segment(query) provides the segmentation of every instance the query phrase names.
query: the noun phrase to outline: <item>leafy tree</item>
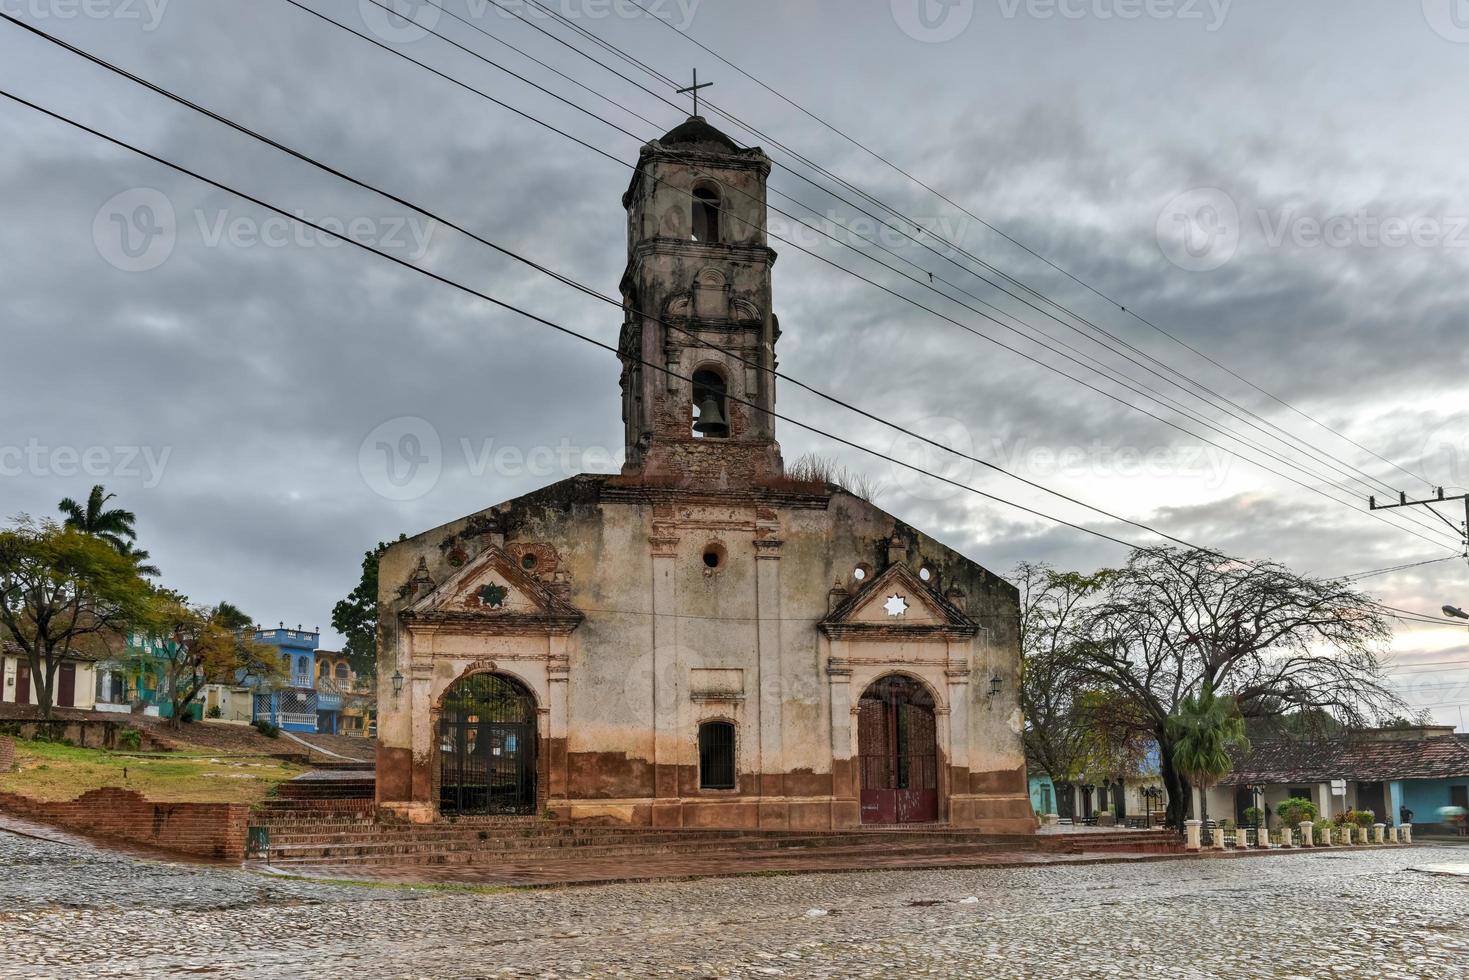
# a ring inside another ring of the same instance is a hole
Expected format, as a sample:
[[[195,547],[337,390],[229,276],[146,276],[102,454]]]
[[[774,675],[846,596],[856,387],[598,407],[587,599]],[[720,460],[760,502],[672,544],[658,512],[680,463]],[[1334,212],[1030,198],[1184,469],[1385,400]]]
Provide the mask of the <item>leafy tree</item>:
[[[136,548],[135,513],[119,508],[107,508],[107,503],[115,498],[117,494],[107,493],[102,485],[94,485],[84,507],[71,497],[63,498],[57,508],[65,516],[64,526],[98,537],[109,543],[121,553],[133,559],[141,575],[156,577],[161,574],[157,567],[149,562],[150,552]]]
[[[1217,694],[1207,681],[1201,690],[1184,698],[1168,720],[1168,733],[1172,744],[1173,769],[1201,790],[1201,819],[1207,822],[1207,792],[1230,772],[1233,766],[1232,753],[1248,750],[1244,720],[1234,699]]]
[[[165,685],[172,711],[169,724],[178,728],[189,705],[207,683],[232,682],[245,673],[265,681],[278,680],[282,670],[274,648],[255,643],[253,636],[253,621],[227,601],[212,607],[194,605],[178,593],[162,592],[152,617],[156,631],[169,637],[166,644]]]
[[[42,717],[51,717],[57,674],[63,662],[76,656],[100,656],[117,647],[131,624],[147,622],[154,610],[154,593],[131,560],[103,538],[49,521],[37,522],[22,516],[11,527],[0,531],[0,626],[6,636],[20,647],[28,665]]]
[[[332,611],[331,621],[333,628],[346,637],[345,652],[354,673],[361,677],[376,677],[376,640],[378,617],[378,574],[380,557],[391,544],[381,541],[376,548],[365,553],[362,563],[359,583],[345,599],[336,603]],[[399,541],[406,540],[406,535],[400,535]]]
[[[1102,584],[1084,599],[1082,609],[1071,611],[1076,633],[1060,650],[1068,684],[1106,689],[1129,702],[1140,724],[1150,728],[1159,750],[1161,776],[1169,795],[1168,822],[1181,826],[1187,810],[1190,785],[1176,765],[1176,732],[1169,722],[1186,699],[1207,689],[1232,698],[1247,722],[1295,712],[1299,724],[1331,723],[1352,727],[1402,711],[1402,702],[1386,683],[1379,654],[1392,632],[1370,597],[1341,580],[1320,580],[1298,575],[1278,563],[1242,564],[1208,551],[1155,548],[1135,551],[1124,568],[1101,572]]]

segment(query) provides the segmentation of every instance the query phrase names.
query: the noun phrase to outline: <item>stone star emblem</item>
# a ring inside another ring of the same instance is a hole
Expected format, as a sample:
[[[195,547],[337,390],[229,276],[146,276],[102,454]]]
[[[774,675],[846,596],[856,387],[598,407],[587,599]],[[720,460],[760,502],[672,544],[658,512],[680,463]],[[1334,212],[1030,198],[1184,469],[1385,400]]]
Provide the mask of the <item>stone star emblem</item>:
[[[894,617],[898,617],[904,615],[908,607],[906,600],[900,595],[895,594],[886,600],[884,607],[889,616]]]

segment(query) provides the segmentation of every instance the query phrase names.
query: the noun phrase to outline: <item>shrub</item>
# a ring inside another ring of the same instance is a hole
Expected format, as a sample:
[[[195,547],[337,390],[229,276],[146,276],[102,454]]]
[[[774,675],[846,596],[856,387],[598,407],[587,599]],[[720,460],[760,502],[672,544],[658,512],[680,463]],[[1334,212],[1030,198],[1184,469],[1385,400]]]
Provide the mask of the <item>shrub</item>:
[[[141,747],[141,734],[137,729],[126,728],[119,731],[117,735],[117,745],[119,749],[133,751],[138,751]]]
[[[216,704],[209,707],[206,712],[206,717],[210,719],[218,719],[222,717],[222,711],[220,706]]]
[[[1263,825],[1264,814],[1261,808],[1252,806],[1247,808],[1243,812],[1243,819],[1246,824],[1252,826]]]
[[[1370,810],[1357,810],[1352,812],[1352,819],[1358,827],[1369,828],[1376,822],[1375,813]]]
[[[253,723],[253,727],[261,734],[269,738],[278,738],[281,729],[276,725],[264,719],[259,719]]]
[[[1313,823],[1313,834],[1317,843],[1324,841],[1324,832],[1329,829],[1334,829],[1336,825],[1331,820],[1319,819]]]
[[[1280,803],[1276,809],[1282,821],[1288,826],[1293,828],[1302,822],[1316,819],[1318,812],[1316,805],[1308,799],[1297,797],[1291,797]]]

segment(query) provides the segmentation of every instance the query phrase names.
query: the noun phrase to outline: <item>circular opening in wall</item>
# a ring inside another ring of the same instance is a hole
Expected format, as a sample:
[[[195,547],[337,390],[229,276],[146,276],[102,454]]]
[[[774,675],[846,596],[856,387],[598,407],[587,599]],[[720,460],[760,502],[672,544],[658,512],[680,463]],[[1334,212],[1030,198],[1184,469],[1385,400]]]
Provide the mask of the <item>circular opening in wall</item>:
[[[727,554],[723,545],[716,542],[712,542],[705,547],[702,558],[706,571],[711,572],[720,570],[724,566]]]
[[[922,581],[929,582],[932,578],[933,574],[930,568],[924,566],[919,571],[919,576]]]
[[[870,576],[870,568],[865,564],[859,564],[854,569],[852,574],[855,581],[861,582]]]
[[[528,552],[521,557],[520,563],[523,569],[527,571],[533,571],[538,565],[538,557],[533,553]]]

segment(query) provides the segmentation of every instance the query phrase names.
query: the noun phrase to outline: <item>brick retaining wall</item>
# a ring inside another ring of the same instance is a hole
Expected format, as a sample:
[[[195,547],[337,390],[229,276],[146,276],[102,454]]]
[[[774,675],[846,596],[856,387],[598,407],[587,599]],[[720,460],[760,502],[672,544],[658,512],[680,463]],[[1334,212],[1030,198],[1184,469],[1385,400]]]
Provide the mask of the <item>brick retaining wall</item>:
[[[113,787],[92,790],[71,801],[40,801],[15,794],[0,792],[0,808],[18,816],[85,834],[135,843],[187,855],[242,862],[245,852],[249,807],[241,803],[160,803],[149,801],[137,792]]]
[[[0,773],[6,773],[10,772],[14,764],[15,750],[15,743],[13,738],[7,737],[0,737]]]

